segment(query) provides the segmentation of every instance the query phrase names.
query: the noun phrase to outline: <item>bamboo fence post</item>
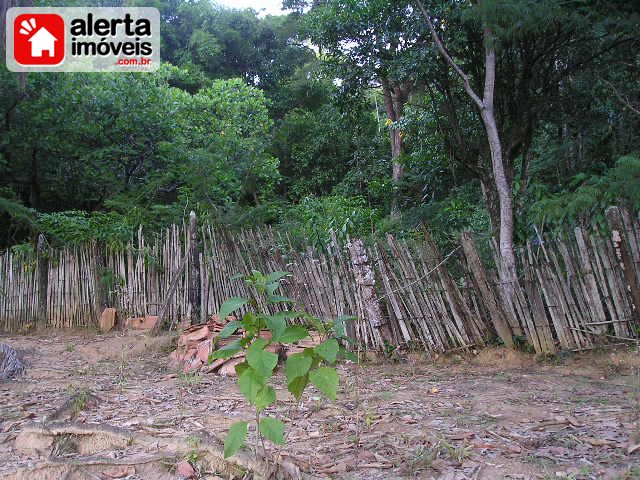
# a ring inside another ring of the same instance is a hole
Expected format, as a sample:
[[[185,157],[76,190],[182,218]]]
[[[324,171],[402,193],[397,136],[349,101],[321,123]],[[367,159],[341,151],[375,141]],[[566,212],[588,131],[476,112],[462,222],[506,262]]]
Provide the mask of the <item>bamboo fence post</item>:
[[[498,334],[506,347],[514,348],[512,333],[509,323],[503,310],[496,301],[491,288],[486,271],[479,257],[471,232],[463,232],[461,238],[463,248],[468,264],[480,293],[483,300]]]
[[[588,236],[582,227],[576,227],[575,231],[575,235],[580,255],[582,271],[586,284],[586,300],[592,313],[593,323],[598,323],[606,321],[603,305],[603,300],[600,294],[596,277],[589,250],[594,248],[588,241]],[[597,333],[604,333],[607,328],[600,325],[596,325],[591,329]]]
[[[202,322],[201,307],[201,286],[200,263],[200,257],[198,244],[197,220],[195,211],[191,211],[189,218],[188,236],[189,246],[189,292],[188,296],[189,300],[191,313],[190,320],[190,324],[197,324]]]
[[[105,280],[107,267],[105,255],[105,248],[103,243],[99,242],[95,244],[94,256],[95,254],[95,269],[94,273],[95,279],[95,303],[99,315],[103,309],[109,306],[110,302],[109,303],[108,287]]]
[[[627,243],[622,214],[618,207],[610,207],[606,210],[605,214],[611,229],[612,241],[617,259],[620,267],[623,271],[626,282],[630,291],[632,300],[634,305],[633,314],[635,322],[640,321],[640,288],[630,248]]]
[[[432,239],[428,231],[424,228],[424,238],[427,245],[433,258],[429,264],[430,269],[435,265],[453,315],[462,332],[469,333],[473,338],[474,342],[480,345],[484,344],[483,338],[470,317],[472,316],[469,306],[465,302],[463,297],[459,289],[444,264],[440,250]]]
[[[37,246],[37,270],[38,286],[37,311],[36,324],[37,328],[46,326],[48,316],[47,301],[48,283],[49,269],[47,252],[46,247],[46,241],[44,235],[40,234],[38,237]]]

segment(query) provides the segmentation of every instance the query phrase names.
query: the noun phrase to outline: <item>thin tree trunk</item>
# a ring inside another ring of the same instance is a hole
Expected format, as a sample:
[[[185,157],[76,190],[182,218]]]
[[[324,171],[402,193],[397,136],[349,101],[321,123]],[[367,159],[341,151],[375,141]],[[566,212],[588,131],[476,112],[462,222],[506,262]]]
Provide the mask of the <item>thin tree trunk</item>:
[[[399,185],[404,175],[404,166],[400,160],[404,152],[404,146],[400,129],[394,128],[390,128],[390,136],[392,167],[392,183],[394,190],[392,194],[390,213],[391,218],[398,219],[402,216],[399,205]],[[383,93],[385,108],[388,118],[392,122],[397,122],[402,118],[404,107],[408,99],[408,88],[404,85],[393,85],[386,79],[382,79]]]
[[[394,190],[391,203],[390,216],[394,219],[399,219],[401,216],[399,205],[398,191],[399,185],[404,175],[404,166],[399,160],[404,152],[403,144],[400,131],[396,129],[392,129],[390,133],[392,156],[392,183],[394,187]]]
[[[494,108],[495,76],[496,59],[492,33],[489,29],[485,29],[485,83],[483,103],[483,107],[480,112],[487,135],[491,155],[493,175],[499,199],[500,209],[500,222],[499,245],[502,265],[501,276],[506,291],[511,299],[517,278],[513,241],[513,198],[510,183],[505,172],[502,146],[495,117]]]
[[[513,197],[511,189],[511,183],[505,172],[503,153],[499,132],[495,116],[494,107],[496,64],[495,44],[492,31],[486,26],[483,31],[485,52],[485,67],[484,90],[482,99],[473,89],[468,76],[453,59],[445,47],[437,32],[429,14],[421,0],[416,0],[417,5],[423,14],[436,47],[444,59],[462,80],[465,91],[478,107],[486,133],[491,155],[493,176],[499,200],[500,214],[500,221],[499,244],[501,263],[500,275],[508,301],[512,300],[517,280],[516,265],[513,242]]]

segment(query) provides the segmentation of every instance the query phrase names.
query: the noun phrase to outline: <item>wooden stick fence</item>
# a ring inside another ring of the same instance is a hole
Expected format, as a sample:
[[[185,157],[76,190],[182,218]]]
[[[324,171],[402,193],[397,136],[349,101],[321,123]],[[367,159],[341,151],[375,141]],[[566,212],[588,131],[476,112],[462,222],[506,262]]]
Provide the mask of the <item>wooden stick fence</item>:
[[[351,243],[351,250],[334,239],[326,251],[294,249],[288,237],[268,228],[235,233],[207,225],[189,231],[188,225],[173,225],[160,234],[148,235],[140,229],[134,239],[122,249],[112,250],[93,243],[59,250],[45,248],[41,239],[36,258],[7,251],[0,255],[0,331],[18,331],[33,327],[66,328],[94,326],[104,305],[117,307],[120,318],[158,314],[164,307],[167,318],[178,320],[194,317],[196,322],[216,312],[226,298],[250,294],[242,281],[233,275],[282,270],[293,273],[284,281],[282,294],[303,305],[310,313],[326,319],[350,314],[359,318],[349,326],[349,334],[367,348],[380,348],[384,341],[432,353],[481,346],[497,334],[508,347],[518,341],[527,343],[538,353],[590,348],[608,338],[637,339],[640,329],[640,221],[621,208],[608,208],[609,232],[577,228],[564,238],[538,237],[518,250],[519,280],[510,298],[494,270],[486,268],[487,258],[482,261],[471,233],[464,233],[459,247],[443,256],[426,232],[423,242],[405,241],[389,236],[372,244]],[[167,296],[171,283],[177,283],[173,295]],[[176,277],[182,262],[186,262],[182,274]],[[190,247],[197,237],[197,248]]]

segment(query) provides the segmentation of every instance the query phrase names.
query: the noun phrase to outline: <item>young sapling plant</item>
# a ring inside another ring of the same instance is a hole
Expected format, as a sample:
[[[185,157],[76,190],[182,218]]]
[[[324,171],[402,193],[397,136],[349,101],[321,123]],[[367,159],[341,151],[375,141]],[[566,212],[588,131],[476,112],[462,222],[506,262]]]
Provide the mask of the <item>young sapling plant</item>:
[[[284,370],[288,391],[299,401],[307,385],[312,384],[329,399],[335,400],[339,383],[339,376],[334,365],[341,358],[357,361],[354,354],[341,345],[347,340],[345,324],[351,317],[344,316],[330,322],[325,322],[301,310],[286,310],[271,314],[268,307],[277,304],[293,304],[292,300],[276,294],[280,287],[281,280],[291,274],[279,271],[267,275],[253,270],[251,275],[241,277],[254,293],[252,298],[233,297],[224,302],[219,311],[219,318],[223,319],[243,308],[245,313],[238,319],[228,322],[217,338],[225,339],[235,334],[240,329],[243,337],[213,351],[209,358],[210,363],[217,359],[228,359],[243,351],[246,360],[236,366],[237,384],[242,395],[255,409],[256,437],[256,454],[258,441],[266,440],[281,445],[285,443],[283,422],[275,417],[264,415],[265,409],[276,402],[276,392],[271,384],[278,361],[278,356],[273,349],[273,344],[294,344],[310,336],[308,326],[320,334],[321,343],[287,357]],[[227,459],[245,445],[250,421],[244,420],[232,424],[224,443],[224,455]],[[307,326],[291,324],[293,319],[302,319]]]

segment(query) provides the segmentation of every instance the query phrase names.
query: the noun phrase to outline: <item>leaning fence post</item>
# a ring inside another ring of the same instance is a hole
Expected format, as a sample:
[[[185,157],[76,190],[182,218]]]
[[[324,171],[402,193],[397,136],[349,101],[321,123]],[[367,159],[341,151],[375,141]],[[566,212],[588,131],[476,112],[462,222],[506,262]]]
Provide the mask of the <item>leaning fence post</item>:
[[[46,240],[43,234],[39,234],[37,242],[37,263],[38,285],[38,293],[37,310],[36,327],[42,327],[46,326],[47,318],[48,314],[47,310],[48,288],[48,258],[46,248]]]
[[[364,242],[359,238],[348,243],[348,248],[353,266],[356,282],[359,287],[359,292],[363,307],[366,319],[375,331],[379,333],[383,341],[392,343],[392,335],[386,320],[383,315],[376,293],[374,272],[371,266],[365,249]]]
[[[189,228],[188,232],[189,238],[189,281],[188,294],[190,305],[191,316],[190,321],[191,324],[196,324],[202,322],[201,313],[201,288],[200,263],[197,233],[197,220],[195,211],[190,211]]]
[[[513,339],[512,332],[504,311],[498,303],[491,289],[486,270],[479,257],[471,232],[462,232],[461,241],[466,259],[484,303],[488,311],[496,331],[506,347],[513,348]]]
[[[612,239],[617,260],[624,273],[625,280],[629,288],[634,306],[633,315],[636,321],[640,321],[640,289],[631,252],[628,245],[621,211],[618,207],[610,207],[606,210],[605,214],[611,229]]]

